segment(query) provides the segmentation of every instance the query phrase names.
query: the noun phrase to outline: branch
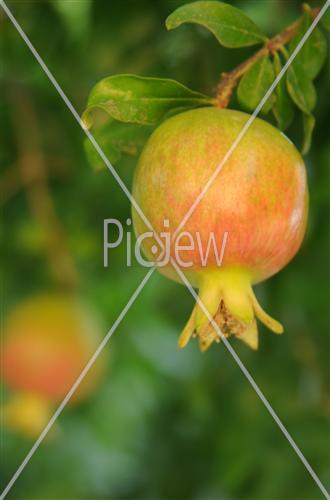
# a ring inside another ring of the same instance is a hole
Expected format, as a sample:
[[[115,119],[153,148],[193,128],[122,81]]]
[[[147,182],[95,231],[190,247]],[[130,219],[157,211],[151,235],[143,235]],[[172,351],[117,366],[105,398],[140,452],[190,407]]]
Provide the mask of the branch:
[[[15,165],[10,166],[2,175],[0,181],[0,206],[5,205],[21,188],[22,184],[19,172]]]
[[[72,290],[78,285],[78,272],[68,248],[64,230],[58,217],[48,188],[45,161],[39,139],[40,132],[38,124],[38,119],[34,108],[28,95],[21,86],[11,87],[12,117],[16,132],[16,140],[18,151],[18,165],[23,184],[31,211],[35,219],[44,231],[46,248],[54,277],[61,287]]]
[[[8,202],[24,188],[23,181],[20,171],[20,167],[15,163],[6,168],[6,169],[0,178],[0,207],[4,206]],[[63,158],[60,157],[56,158],[47,158],[47,164],[50,165],[50,171],[47,176],[51,179],[54,179],[62,181],[64,177],[64,167],[67,171],[68,166],[66,160],[65,162]],[[57,173],[57,169],[59,170]],[[31,182],[31,178],[29,181]]]
[[[240,78],[260,59],[266,55],[273,54],[280,49],[291,40],[293,39],[299,29],[301,23],[301,19],[298,19],[284,30],[268,41],[266,43],[262,48],[242,63],[229,73],[222,73],[220,81],[217,87],[216,93],[217,107],[226,108],[230,101],[233,92]],[[320,10],[320,8],[311,9],[304,5],[304,9],[307,10],[313,19],[316,17]]]

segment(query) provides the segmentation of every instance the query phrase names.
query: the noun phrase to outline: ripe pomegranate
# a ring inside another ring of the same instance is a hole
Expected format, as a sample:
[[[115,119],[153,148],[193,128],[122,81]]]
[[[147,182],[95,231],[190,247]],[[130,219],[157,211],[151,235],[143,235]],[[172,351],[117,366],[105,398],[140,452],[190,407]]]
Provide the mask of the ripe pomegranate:
[[[62,295],[49,294],[30,298],[17,306],[9,316],[5,326],[2,361],[2,378],[7,387],[16,393],[14,399],[8,403],[4,413],[10,426],[20,429],[25,428],[27,436],[33,434],[40,426],[38,422],[46,423],[52,407],[64,398],[101,341],[98,324],[93,316],[83,305],[73,298]],[[101,355],[82,382],[71,401],[76,402],[83,400],[93,391],[99,381],[104,369],[104,360]],[[35,416],[31,424],[31,415]]]
[[[258,346],[258,336],[255,316],[277,334],[283,333],[282,325],[270,317],[260,306],[251,287],[275,274],[291,260],[301,245],[306,227],[308,208],[308,195],[304,162],[296,149],[283,133],[259,118],[254,121],[196,208],[175,238],[175,231],[248,120],[250,115],[233,110],[212,108],[202,108],[181,113],[162,123],[150,137],[140,157],[134,181],[133,195],[159,236],[166,230],[171,236],[169,254],[193,285],[199,289],[199,296],[225,336],[235,335],[255,350]],[[220,339],[197,304],[179,340],[179,346],[184,347],[192,335],[199,337],[200,349],[204,350]],[[221,265],[217,261],[214,251],[204,260],[212,234],[219,248],[227,231],[228,237]],[[155,254],[160,250],[153,232],[151,237],[142,239],[142,248],[148,259],[155,261]],[[133,208],[133,219],[136,232],[139,236],[150,230]],[[181,281],[170,262],[158,268],[160,272],[172,279]],[[187,247],[178,260],[178,239]]]

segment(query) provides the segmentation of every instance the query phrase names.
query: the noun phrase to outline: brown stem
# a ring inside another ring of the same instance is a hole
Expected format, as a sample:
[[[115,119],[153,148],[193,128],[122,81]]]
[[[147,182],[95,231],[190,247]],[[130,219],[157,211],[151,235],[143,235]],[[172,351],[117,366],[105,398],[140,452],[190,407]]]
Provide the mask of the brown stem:
[[[0,187],[0,206],[2,206],[6,203],[21,189],[22,183],[20,178],[20,174],[18,170],[15,165],[13,165],[5,171],[1,178]]]
[[[4,205],[8,202],[24,188],[25,188],[21,174],[19,166],[15,164],[11,164],[5,171],[0,178],[0,207]],[[61,158],[47,158],[47,164],[50,164],[50,168],[51,172],[47,176],[52,179],[62,180],[64,176],[63,169],[66,168],[67,170],[67,165],[65,161]],[[31,182],[31,179],[28,180]]]
[[[68,248],[63,228],[57,214],[48,188],[45,161],[40,143],[40,130],[36,113],[29,96],[23,87],[11,85],[10,93],[12,110],[12,117],[16,132],[16,139],[18,151],[18,165],[23,184],[26,190],[26,195],[32,214],[44,232],[46,249],[53,274],[58,284],[63,288],[73,290],[78,284],[78,272]]]
[[[296,34],[299,28],[302,19],[298,19],[284,30],[266,42],[264,46],[249,58],[242,63],[229,73],[222,73],[220,81],[217,86],[216,95],[217,107],[224,108],[228,106],[233,92],[240,78],[260,59],[266,55],[273,54],[292,39]],[[314,19],[320,11],[320,8],[309,9],[310,16]]]

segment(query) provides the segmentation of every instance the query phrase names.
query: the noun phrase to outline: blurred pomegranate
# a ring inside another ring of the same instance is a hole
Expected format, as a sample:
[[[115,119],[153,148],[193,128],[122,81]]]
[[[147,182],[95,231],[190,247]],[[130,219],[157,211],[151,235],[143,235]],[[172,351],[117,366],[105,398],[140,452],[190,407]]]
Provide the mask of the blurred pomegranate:
[[[32,297],[18,305],[11,313],[6,322],[4,332],[2,364],[2,379],[6,386],[17,394],[7,404],[3,412],[8,425],[29,435],[37,434],[47,422],[52,410],[66,395],[95,351],[102,339],[96,318],[86,306],[70,296],[50,294]],[[104,355],[101,354],[71,399],[70,403],[81,401],[87,398],[96,387],[104,371]]]

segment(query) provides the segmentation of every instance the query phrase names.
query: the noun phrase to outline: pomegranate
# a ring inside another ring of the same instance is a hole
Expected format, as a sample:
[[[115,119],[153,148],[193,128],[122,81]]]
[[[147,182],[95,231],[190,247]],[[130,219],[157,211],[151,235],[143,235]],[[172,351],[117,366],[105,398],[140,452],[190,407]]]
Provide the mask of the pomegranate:
[[[247,114],[233,110],[213,108],[202,108],[181,113],[162,123],[150,137],[139,159],[133,187],[133,195],[162,241],[169,235],[168,253],[171,258],[159,265],[159,271],[171,279],[182,281],[173,266],[175,262],[199,293],[200,298],[226,337],[235,335],[255,350],[258,346],[258,335],[255,316],[277,334],[283,333],[283,326],[262,310],[251,287],[275,274],[291,260],[301,245],[306,228],[308,209],[308,195],[305,166],[300,154],[284,134],[262,119],[255,119],[201,200],[177,234],[176,230],[222,160],[249,118]],[[201,309],[197,304],[179,339],[179,347],[185,346],[191,336],[197,336],[202,352],[220,338]],[[161,255],[161,249],[154,232],[141,239],[141,246],[148,259],[154,261]],[[147,233],[149,229],[134,208],[133,219],[137,237]],[[227,239],[220,265],[216,253],[226,234]],[[212,240],[215,245],[210,252]]]
[[[46,424],[52,408],[65,397],[101,341],[98,324],[92,314],[75,299],[62,295],[49,294],[30,298],[17,306],[9,316],[5,326],[2,361],[2,378],[7,387],[16,394],[7,404],[4,412],[8,425],[21,431],[24,427],[28,436],[41,429],[37,422]],[[99,381],[104,369],[104,359],[100,356],[75,393],[71,401],[78,402],[88,397]]]

